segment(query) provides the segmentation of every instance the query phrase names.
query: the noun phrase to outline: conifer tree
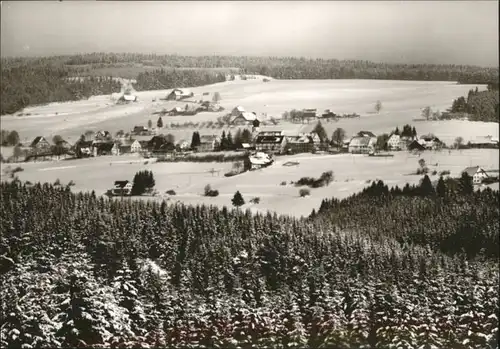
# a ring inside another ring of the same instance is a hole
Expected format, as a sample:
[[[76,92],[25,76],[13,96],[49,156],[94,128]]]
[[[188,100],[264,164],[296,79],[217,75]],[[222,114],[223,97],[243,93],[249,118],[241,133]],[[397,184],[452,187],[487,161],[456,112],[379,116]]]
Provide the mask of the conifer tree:
[[[244,143],[252,143],[252,135],[251,131],[245,128],[242,132],[241,135],[241,142]]]
[[[459,185],[460,191],[461,193],[466,195],[471,194],[474,192],[474,188],[472,178],[465,172],[463,172],[460,179],[459,180]]]
[[[234,150],[234,145],[232,136],[231,132],[228,132],[227,137],[227,150]]]
[[[440,176],[440,177],[437,184],[436,188],[436,192],[439,197],[445,197],[446,195],[446,186],[444,180],[442,176]]]
[[[317,134],[319,136],[321,143],[326,142],[328,137],[326,131],[322,125],[320,120],[318,122],[313,130],[313,132]]]
[[[190,144],[191,149],[194,149],[201,144],[201,142],[199,132],[195,131],[192,136],[191,145]]]
[[[232,202],[233,206],[238,207],[239,207],[245,204],[245,202],[240,192],[238,190],[234,195],[232,199]]]
[[[238,129],[235,135],[234,140],[234,146],[237,150],[238,149],[242,148],[242,133],[241,129]]]
[[[222,134],[220,144],[220,149],[223,150],[227,150],[228,148],[228,142],[227,140],[225,131],[223,131]]]
[[[435,192],[429,177],[426,174],[422,180],[420,187],[420,192],[422,196],[432,196],[436,193]]]

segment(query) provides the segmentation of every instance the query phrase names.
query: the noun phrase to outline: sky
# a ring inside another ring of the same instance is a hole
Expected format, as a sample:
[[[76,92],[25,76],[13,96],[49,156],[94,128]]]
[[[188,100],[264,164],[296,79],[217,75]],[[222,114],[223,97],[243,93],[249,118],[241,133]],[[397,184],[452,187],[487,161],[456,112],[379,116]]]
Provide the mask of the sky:
[[[379,62],[403,63],[464,64],[499,67],[498,1],[273,1],[169,1],[65,1],[3,1],[1,7],[1,56],[43,56],[95,52],[129,52],[190,55],[294,56],[316,58],[357,59]]]

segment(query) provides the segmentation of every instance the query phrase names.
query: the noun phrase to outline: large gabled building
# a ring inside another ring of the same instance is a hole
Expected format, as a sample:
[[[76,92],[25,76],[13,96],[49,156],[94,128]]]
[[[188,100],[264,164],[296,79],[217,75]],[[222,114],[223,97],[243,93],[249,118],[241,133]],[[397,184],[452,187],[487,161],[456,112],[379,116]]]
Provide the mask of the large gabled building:
[[[351,140],[349,144],[348,149],[350,153],[359,154],[366,154],[374,150],[376,142],[376,138],[374,137],[360,136],[356,136],[351,139]]]
[[[255,141],[255,148],[257,152],[264,152],[273,153],[277,154],[285,152],[285,147],[287,143],[287,140],[283,132],[279,131],[268,131],[266,132],[261,132],[256,136]]]
[[[170,94],[167,95],[166,99],[169,100],[180,100],[192,97],[195,96],[193,95],[195,94],[188,89],[180,88],[176,88],[172,90]]]

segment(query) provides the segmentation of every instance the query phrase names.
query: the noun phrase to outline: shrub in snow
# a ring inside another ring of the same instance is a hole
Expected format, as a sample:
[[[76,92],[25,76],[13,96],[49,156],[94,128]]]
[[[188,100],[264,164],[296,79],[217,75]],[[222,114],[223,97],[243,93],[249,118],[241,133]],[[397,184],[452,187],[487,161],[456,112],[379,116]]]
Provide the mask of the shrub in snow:
[[[299,190],[299,193],[300,197],[304,197],[310,195],[310,190],[306,188],[303,188]]]
[[[250,202],[254,204],[259,204],[260,202],[260,197],[255,197],[251,199]]]

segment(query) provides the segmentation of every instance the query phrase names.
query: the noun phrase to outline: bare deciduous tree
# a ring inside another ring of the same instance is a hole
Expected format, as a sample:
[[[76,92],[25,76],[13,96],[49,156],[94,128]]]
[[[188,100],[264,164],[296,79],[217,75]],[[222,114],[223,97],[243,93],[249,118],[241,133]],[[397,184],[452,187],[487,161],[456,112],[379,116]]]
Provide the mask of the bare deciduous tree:
[[[432,114],[432,109],[428,106],[423,109],[422,110],[422,114],[421,112],[422,118],[423,116],[426,120],[430,120],[429,119]]]

